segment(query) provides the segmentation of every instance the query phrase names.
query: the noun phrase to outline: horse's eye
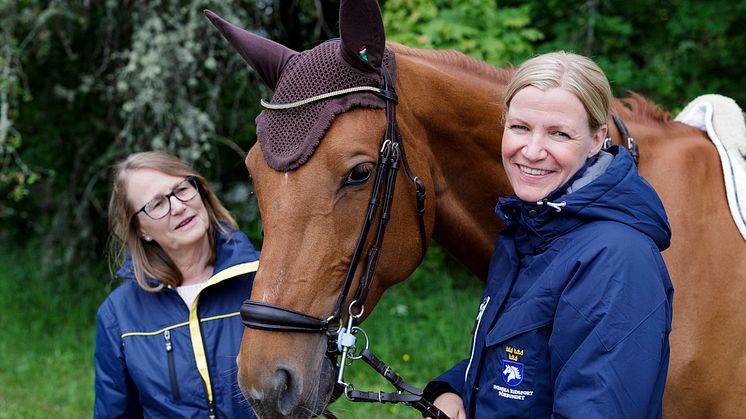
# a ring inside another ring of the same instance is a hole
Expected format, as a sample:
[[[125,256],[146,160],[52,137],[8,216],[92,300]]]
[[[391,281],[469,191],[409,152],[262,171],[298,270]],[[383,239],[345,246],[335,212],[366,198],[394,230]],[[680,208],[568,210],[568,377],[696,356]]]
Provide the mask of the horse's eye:
[[[356,166],[351,170],[346,179],[343,186],[354,186],[363,184],[368,181],[371,176],[373,169],[373,165],[370,163],[363,163]]]

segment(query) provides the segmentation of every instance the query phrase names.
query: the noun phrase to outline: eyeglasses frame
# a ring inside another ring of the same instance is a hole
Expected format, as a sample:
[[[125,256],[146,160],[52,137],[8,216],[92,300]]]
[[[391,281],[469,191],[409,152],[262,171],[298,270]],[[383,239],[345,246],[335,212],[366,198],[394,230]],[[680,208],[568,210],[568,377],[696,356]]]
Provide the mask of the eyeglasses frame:
[[[169,209],[163,216],[156,218],[149,214],[145,209],[155,198],[152,199],[145,203],[139,210],[134,213],[131,218],[133,219],[141,212],[148,216],[150,218],[154,220],[159,220],[165,218],[171,211],[171,197],[175,198],[181,202],[184,203],[191,201],[195,197],[200,194],[200,189],[199,182],[196,177],[192,176],[187,176],[184,180],[180,181],[171,191],[171,192],[163,196],[168,203]],[[175,191],[178,186],[187,181],[190,182],[195,188],[197,193],[193,196],[187,200],[183,200],[177,196]]]

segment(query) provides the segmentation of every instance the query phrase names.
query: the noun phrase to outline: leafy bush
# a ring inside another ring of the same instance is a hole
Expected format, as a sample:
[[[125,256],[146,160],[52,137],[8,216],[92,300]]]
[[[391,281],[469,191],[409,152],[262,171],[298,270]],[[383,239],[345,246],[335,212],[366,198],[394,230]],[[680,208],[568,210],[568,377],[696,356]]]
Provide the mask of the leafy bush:
[[[247,181],[240,150],[247,150],[254,141],[253,117],[258,111],[258,98],[266,93],[201,12],[208,2],[194,0],[124,3],[112,0],[99,2],[3,0],[2,60],[0,64],[0,159],[0,193],[11,198],[0,205],[0,222],[9,240],[22,241],[28,237],[43,236],[44,269],[49,273],[64,269],[83,270],[100,260],[106,233],[106,210],[112,164],[134,151],[164,148],[198,167],[223,192],[249,191],[236,185]],[[249,12],[258,8],[255,1],[223,1],[217,10],[229,19],[251,26],[259,23]],[[248,195],[244,194],[242,205],[232,205],[241,220],[257,223],[256,211],[249,206]]]
[[[414,47],[441,49],[455,49],[473,57],[494,64],[504,64],[509,61],[528,56],[533,50],[532,43],[541,39],[543,34],[530,27],[529,9],[525,7],[505,8],[497,8],[493,0],[386,0],[383,12],[387,38]]]
[[[626,90],[633,90],[650,97],[672,110],[681,109],[696,96],[707,93],[717,93],[732,97],[746,107],[746,80],[743,76],[742,64],[746,58],[746,53],[742,47],[746,42],[746,31],[742,30],[746,18],[746,3],[721,0],[702,2],[686,0],[676,0],[662,3],[645,1],[619,2],[589,0],[580,2],[568,0],[505,0],[500,5],[530,5],[532,25],[547,36],[535,45],[538,52],[560,49],[570,50],[593,57],[606,72],[617,95],[624,95]]]

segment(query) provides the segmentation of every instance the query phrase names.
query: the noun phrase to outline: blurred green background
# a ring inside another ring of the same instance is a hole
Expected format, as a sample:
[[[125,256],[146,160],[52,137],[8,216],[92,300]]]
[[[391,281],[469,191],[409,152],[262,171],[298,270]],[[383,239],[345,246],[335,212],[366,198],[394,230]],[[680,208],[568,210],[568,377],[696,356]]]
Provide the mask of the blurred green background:
[[[338,0],[120,1],[0,0],[0,335],[0,418],[86,418],[92,413],[94,320],[96,307],[115,286],[106,261],[106,213],[111,165],[133,151],[165,149],[196,165],[256,244],[262,244],[258,212],[242,157],[255,141],[254,119],[259,111],[259,99],[271,95],[201,14],[209,7],[228,19],[299,51],[337,35]],[[720,93],[746,104],[746,84],[742,63],[746,61],[746,1],[693,1],[529,0],[382,0],[387,38],[420,48],[455,49],[499,66],[517,64],[535,53],[564,49],[592,56],[605,70],[618,97],[630,90],[643,94],[674,114],[701,93]],[[371,338],[373,351],[411,383],[420,386],[467,354],[474,313],[482,286],[436,246],[413,278],[389,292],[364,326]],[[402,406],[357,405],[340,401],[331,408],[340,417],[419,417],[415,411]],[[360,389],[391,389],[361,364],[355,364],[348,374]]]

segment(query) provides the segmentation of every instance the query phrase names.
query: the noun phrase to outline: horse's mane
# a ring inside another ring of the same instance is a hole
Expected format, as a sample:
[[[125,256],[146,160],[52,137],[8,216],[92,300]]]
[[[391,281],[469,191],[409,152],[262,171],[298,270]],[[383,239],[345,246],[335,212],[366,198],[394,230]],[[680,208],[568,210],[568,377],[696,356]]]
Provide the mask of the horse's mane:
[[[439,50],[415,48],[392,42],[388,42],[397,54],[402,54],[414,58],[420,58],[439,65],[462,71],[467,71],[476,76],[505,85],[509,82],[515,71],[515,67],[499,68],[475,59],[455,50]],[[657,105],[636,92],[629,92],[629,96],[621,99],[613,99],[612,104],[612,111],[624,119],[640,123],[651,123],[663,125],[671,124],[672,119],[670,113],[662,109]]]
[[[621,99],[615,99],[612,103],[612,112],[614,112],[624,119],[641,123],[653,123],[661,125],[668,125],[672,121],[670,113],[662,109],[657,105],[636,92],[629,92],[629,96]]]
[[[446,66],[458,71],[467,71],[476,76],[501,84],[507,84],[514,72],[514,68],[510,67],[506,69],[496,67],[484,62],[475,59],[455,50],[442,50],[422,49],[410,47],[394,42],[389,43],[397,54],[402,54],[411,57],[424,59],[442,66]]]

